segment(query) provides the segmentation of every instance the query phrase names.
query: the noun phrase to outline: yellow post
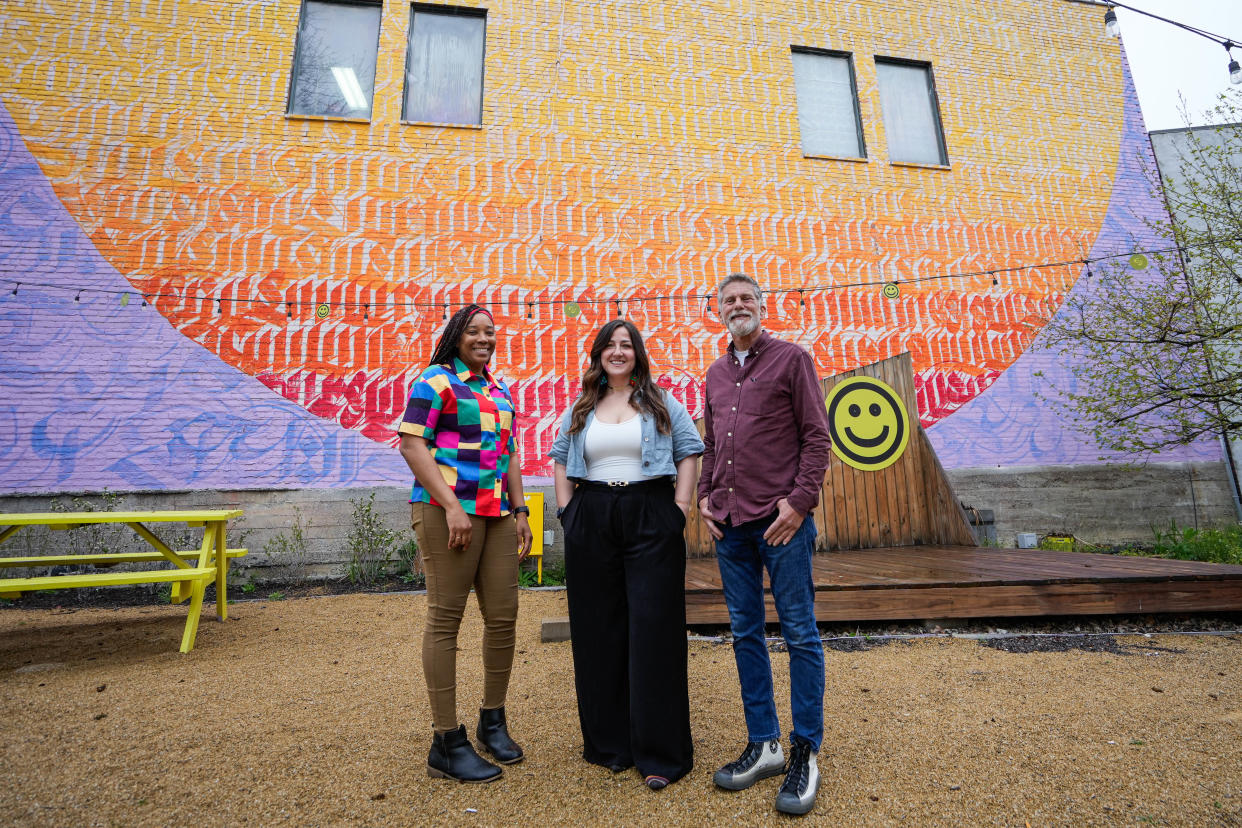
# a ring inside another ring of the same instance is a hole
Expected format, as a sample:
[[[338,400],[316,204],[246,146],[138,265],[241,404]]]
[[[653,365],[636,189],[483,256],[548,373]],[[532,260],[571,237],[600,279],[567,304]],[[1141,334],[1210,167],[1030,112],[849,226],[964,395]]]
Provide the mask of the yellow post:
[[[537,582],[542,585],[542,559],[544,552],[543,534],[544,530],[544,494],[539,492],[525,494],[526,505],[531,509],[528,522],[533,536],[532,546],[530,556],[535,558],[537,563]]]

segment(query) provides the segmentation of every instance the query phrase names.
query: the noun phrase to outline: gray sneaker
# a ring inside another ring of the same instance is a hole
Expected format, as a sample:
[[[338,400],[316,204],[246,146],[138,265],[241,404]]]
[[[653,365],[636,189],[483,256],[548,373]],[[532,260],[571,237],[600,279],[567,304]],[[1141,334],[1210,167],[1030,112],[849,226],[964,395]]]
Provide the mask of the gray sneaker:
[[[749,742],[739,758],[723,766],[714,774],[714,781],[717,786],[733,791],[744,790],[760,780],[781,774],[785,766],[783,749],[778,738],[765,742]]]
[[[783,813],[797,815],[804,815],[814,808],[816,795],[820,784],[820,777],[817,764],[817,757],[810,744],[800,740],[792,740],[788,769],[775,802],[776,810]]]

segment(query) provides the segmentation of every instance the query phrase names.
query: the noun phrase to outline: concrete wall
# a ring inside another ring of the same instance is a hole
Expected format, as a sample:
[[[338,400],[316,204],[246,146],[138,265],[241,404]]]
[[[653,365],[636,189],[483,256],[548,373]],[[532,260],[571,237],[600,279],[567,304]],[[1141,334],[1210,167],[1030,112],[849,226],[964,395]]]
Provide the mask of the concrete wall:
[[[258,579],[292,577],[340,577],[349,561],[347,542],[356,505],[374,495],[373,508],[388,529],[411,538],[408,485],[333,489],[243,490],[204,490],[128,493],[120,496],[113,510],[244,509],[245,516],[231,525],[235,530],[229,537],[230,547],[247,546],[250,554],[235,561],[234,567],[252,571]],[[107,545],[112,551],[150,549],[126,527],[84,528],[67,532],[49,532],[41,527],[25,528],[5,542],[6,554],[40,554],[91,543]],[[42,512],[60,508],[102,508],[105,500],[96,493],[0,496],[0,512]],[[273,538],[282,532],[288,537],[299,514],[307,544],[305,562],[274,556]],[[545,567],[563,560],[563,548],[551,489],[535,487],[527,491],[545,491],[545,527],[555,530],[555,543],[545,551]],[[178,548],[196,548],[202,533],[170,525],[156,528],[156,534],[170,543],[172,537],[184,541]]]
[[[1014,546],[1016,532],[1043,534],[1072,534],[1086,542],[1110,545],[1134,541],[1151,542],[1154,528],[1168,530],[1171,521],[1181,527],[1208,527],[1237,521],[1227,471],[1222,461],[1201,462],[1154,463],[1138,466],[1080,464],[1064,466],[951,469],[947,473],[959,501],[971,507],[994,510],[998,542],[1004,546]]]
[[[1013,546],[1016,532],[1069,533],[1087,542],[1106,545],[1152,541],[1152,528],[1167,529],[1171,521],[1181,527],[1218,525],[1236,520],[1224,463],[1218,462],[1155,463],[1133,468],[1105,465],[1077,465],[1056,467],[974,468],[949,470],[949,478],[960,501],[971,507],[994,510],[998,543]],[[252,490],[213,490],[127,494],[117,508],[150,509],[201,508],[243,508],[247,514],[237,525],[245,533],[231,537],[231,546],[244,542],[252,552],[236,563],[259,579],[287,577],[333,577],[341,575],[348,560],[346,541],[355,503],[375,494],[375,509],[394,532],[409,530],[408,487],[365,487],[344,489]],[[309,549],[306,565],[293,572],[287,560],[272,560],[263,550],[277,533],[288,533],[296,516],[295,507],[300,511]],[[85,541],[74,534],[24,530],[7,543],[16,552]],[[531,487],[545,493],[545,527],[553,531],[553,543],[545,549],[544,568],[563,561],[563,543],[550,487]],[[47,511],[56,503],[71,505],[72,496],[0,496],[0,511]],[[124,528],[108,533],[104,541],[116,548],[145,548]],[[87,495],[96,504],[100,497]]]

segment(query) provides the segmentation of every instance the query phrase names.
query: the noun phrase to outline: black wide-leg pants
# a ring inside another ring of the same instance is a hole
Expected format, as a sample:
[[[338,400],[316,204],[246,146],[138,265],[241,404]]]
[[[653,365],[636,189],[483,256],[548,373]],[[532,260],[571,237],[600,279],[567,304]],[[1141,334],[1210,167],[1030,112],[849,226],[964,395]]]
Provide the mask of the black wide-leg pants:
[[[618,487],[592,483],[579,484],[561,519],[565,531],[567,594],[579,714],[586,761],[612,767],[636,766],[642,775],[660,775],[674,782],[693,768],[693,748],[690,730],[685,625],[685,516],[675,502],[672,481],[665,479]]]

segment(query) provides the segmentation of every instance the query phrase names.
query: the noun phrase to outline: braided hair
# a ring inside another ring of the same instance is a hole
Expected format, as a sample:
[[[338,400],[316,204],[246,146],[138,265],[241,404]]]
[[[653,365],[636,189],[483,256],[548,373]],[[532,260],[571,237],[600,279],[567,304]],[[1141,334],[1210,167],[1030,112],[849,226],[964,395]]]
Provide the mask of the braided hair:
[[[454,358],[458,356],[460,340],[471,318],[480,311],[491,317],[491,313],[476,303],[471,303],[456,311],[449,320],[437,343],[428,365],[442,365],[452,368]]]

